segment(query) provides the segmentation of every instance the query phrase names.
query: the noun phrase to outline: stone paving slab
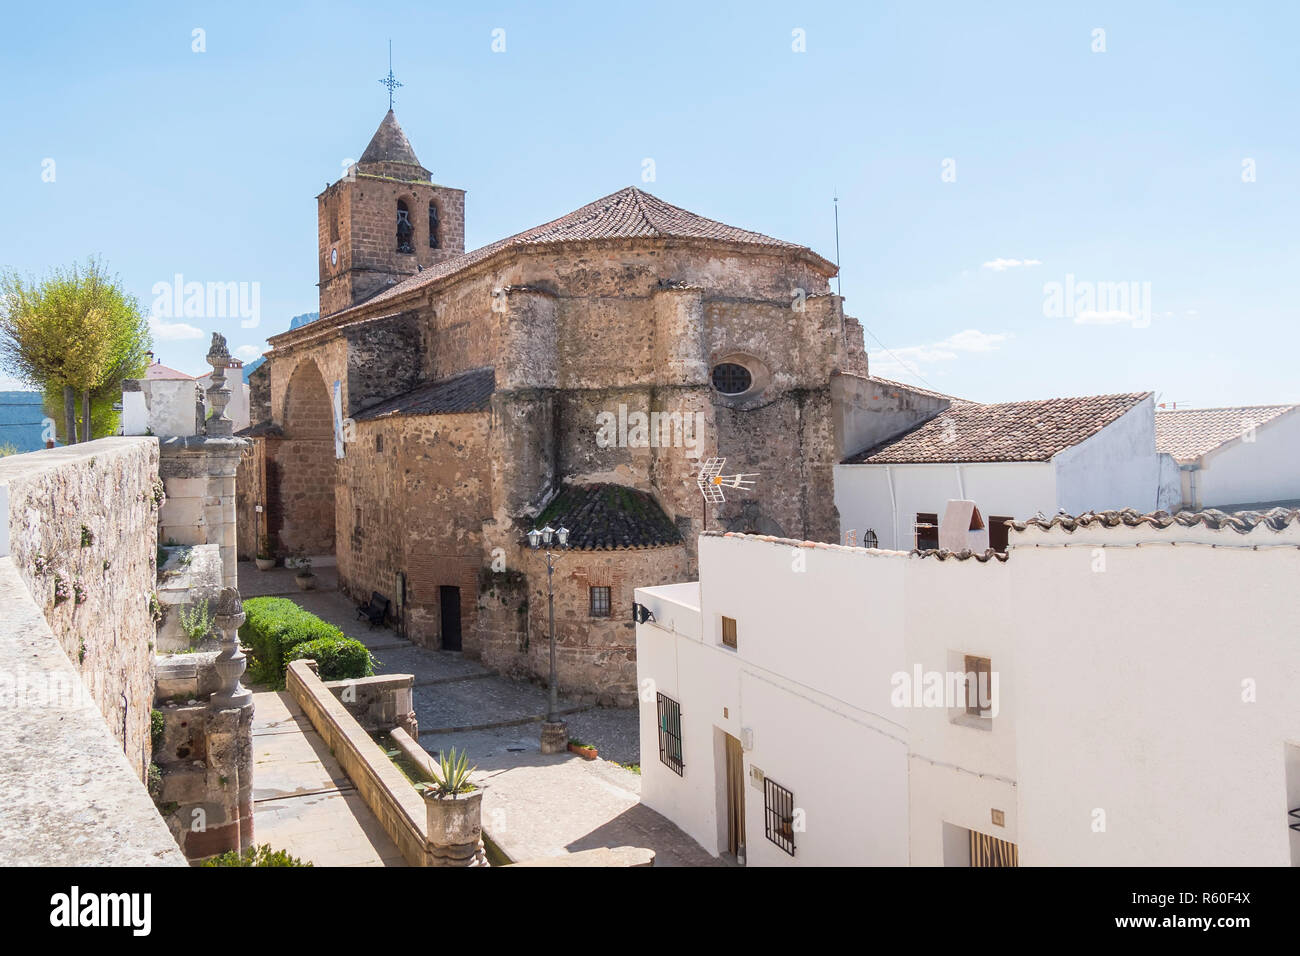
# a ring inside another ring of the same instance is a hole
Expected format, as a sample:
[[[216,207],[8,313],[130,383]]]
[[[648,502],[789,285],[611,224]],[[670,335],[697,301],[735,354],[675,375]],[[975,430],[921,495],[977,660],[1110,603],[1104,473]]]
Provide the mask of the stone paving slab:
[[[375,672],[382,674],[407,673],[414,675],[416,687],[434,682],[488,676],[492,673],[476,661],[468,659],[456,654],[431,650],[411,644],[398,648],[377,650],[373,652],[380,662]]]
[[[320,866],[405,866],[405,861],[325,744],[287,691],[254,693],[253,747],[254,751],[254,842],[265,843]]]
[[[483,823],[486,834],[514,861],[524,861],[600,847],[637,846],[655,850],[657,866],[718,866],[719,862],[662,815],[639,803],[640,776],[602,759],[589,761],[570,753],[551,755],[540,754],[538,733],[514,733],[498,730],[421,737],[421,744],[432,753],[444,748],[466,749],[477,768],[471,779],[484,788]]]
[[[496,678],[459,681],[415,689],[415,710],[422,737],[425,733],[458,728],[483,728],[542,718],[548,713],[547,691],[537,687]],[[559,703],[560,711],[571,710],[581,705],[561,696]]]
[[[258,571],[254,563],[250,561],[239,561],[237,570],[239,590],[242,598],[258,596],[281,596],[290,597],[309,592],[303,592],[298,588],[294,579],[296,572],[292,569],[277,567],[265,572]],[[314,568],[316,579],[316,591],[321,592],[334,592],[337,587],[337,569],[331,566]]]

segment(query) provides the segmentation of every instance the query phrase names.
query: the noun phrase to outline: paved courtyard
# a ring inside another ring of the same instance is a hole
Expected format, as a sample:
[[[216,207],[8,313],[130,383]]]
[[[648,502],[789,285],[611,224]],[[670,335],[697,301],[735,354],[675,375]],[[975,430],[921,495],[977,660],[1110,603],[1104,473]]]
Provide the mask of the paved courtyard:
[[[379,661],[378,673],[409,673],[415,675],[415,705],[422,746],[433,755],[450,746],[468,752],[477,769],[472,779],[484,788],[484,827],[490,838],[512,859],[521,861],[597,847],[629,845],[648,847],[656,851],[656,866],[714,865],[718,862],[668,820],[639,802],[640,776],[620,765],[640,763],[637,710],[584,706],[561,697],[559,704],[571,736],[597,747],[601,758],[590,762],[574,754],[542,755],[539,750],[540,722],[547,710],[546,688],[498,677],[460,654],[420,648],[386,628],[370,628],[356,618],[355,603],[335,589],[334,569],[317,567],[317,590],[299,592],[288,569],[258,572],[250,562],[240,562],[239,585],[244,598],[266,593],[287,597],[366,644]],[[257,803],[257,842],[265,842],[262,821],[263,803]],[[378,862],[386,860],[384,847],[373,845],[370,852]],[[362,822],[370,814],[362,804],[353,818]],[[262,766],[259,762],[255,777],[260,793]],[[367,823],[357,822],[360,833],[367,833]],[[335,795],[346,803],[346,793]]]

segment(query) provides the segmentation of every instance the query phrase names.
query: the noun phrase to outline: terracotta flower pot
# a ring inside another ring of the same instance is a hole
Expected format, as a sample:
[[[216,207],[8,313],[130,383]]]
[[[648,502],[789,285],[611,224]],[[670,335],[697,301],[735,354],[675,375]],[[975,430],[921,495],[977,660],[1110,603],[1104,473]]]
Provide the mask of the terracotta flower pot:
[[[300,590],[307,591],[313,589],[315,585],[315,575],[311,573],[305,575],[299,574],[295,576],[295,582]]]
[[[259,571],[267,571],[271,569],[275,566],[275,558],[265,558],[257,557],[255,560],[255,564]]]
[[[593,760],[597,758],[598,752],[596,748],[588,746],[581,746],[573,744],[568,744],[568,750],[588,760]]]

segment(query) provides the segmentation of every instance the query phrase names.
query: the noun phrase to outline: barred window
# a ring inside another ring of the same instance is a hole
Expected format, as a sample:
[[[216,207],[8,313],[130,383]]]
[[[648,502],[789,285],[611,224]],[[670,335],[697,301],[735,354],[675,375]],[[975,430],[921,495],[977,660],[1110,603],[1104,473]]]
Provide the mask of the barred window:
[[[741,394],[749,390],[752,384],[752,376],[748,369],[736,363],[721,363],[713,368],[711,377],[714,388],[719,392],[726,395],[734,395]]]
[[[765,778],[765,837],[790,855],[795,856],[794,831],[794,805],[792,792],[781,786],[769,778]]]
[[[661,693],[657,693],[659,751],[660,761],[681,776],[683,773],[681,715],[679,704]]]
[[[590,617],[609,617],[611,613],[611,588],[607,586],[592,586],[590,590]]]

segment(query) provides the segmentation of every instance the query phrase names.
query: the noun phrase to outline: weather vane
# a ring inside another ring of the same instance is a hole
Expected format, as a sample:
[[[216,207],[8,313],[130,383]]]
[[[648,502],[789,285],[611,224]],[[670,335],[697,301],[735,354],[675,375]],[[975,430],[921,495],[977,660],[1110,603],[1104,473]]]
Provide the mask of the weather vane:
[[[396,80],[392,70],[392,47],[390,38],[389,45],[389,70],[387,76],[378,81],[387,87],[389,98],[389,108],[391,112],[393,108],[393,98],[395,90],[403,85],[401,82]]]
[[[740,490],[748,490],[755,487],[756,473],[747,474],[725,475],[721,474],[727,458],[708,458],[697,476],[697,483],[704,500],[704,528],[707,529],[707,507],[708,503],[719,504],[726,502],[722,488],[727,487]]]

